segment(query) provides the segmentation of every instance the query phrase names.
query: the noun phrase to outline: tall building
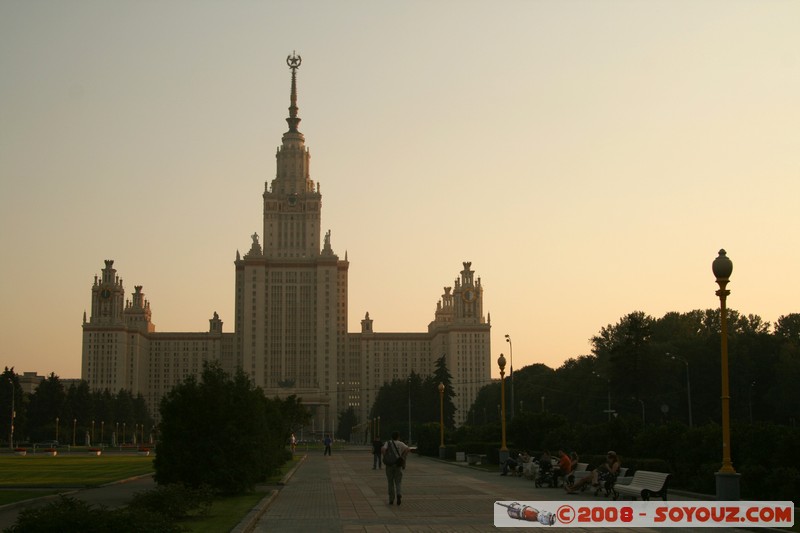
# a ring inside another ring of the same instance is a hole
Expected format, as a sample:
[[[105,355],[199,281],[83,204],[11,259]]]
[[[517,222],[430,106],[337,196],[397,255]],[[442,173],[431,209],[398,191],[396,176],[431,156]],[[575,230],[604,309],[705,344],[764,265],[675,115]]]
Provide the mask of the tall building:
[[[490,321],[484,317],[482,284],[466,261],[453,286],[445,287],[426,333],[377,333],[367,311],[359,332],[348,333],[348,258],[340,258],[331,247],[331,232],[321,233],[322,196],[319,185],[310,178],[310,153],[298,128],[297,73],[302,59],[294,54],[286,59],[292,73],[288,125],[276,154],[276,175],[263,192],[263,242],[253,233],[251,248],[243,255],[236,251],[234,333],[223,333],[223,323],[215,311],[205,333],[160,333],[151,320],[151,308],[139,285],[126,301],[123,283],[109,259],[91,287],[91,313],[83,321],[82,377],[92,389],[117,391],[122,388],[142,394],[154,411],[162,397],[175,385],[190,375],[200,375],[204,361],[219,361],[225,370],[243,369],[268,397],[296,395],[312,410],[314,431],[331,431],[341,411],[354,406],[360,420],[366,420],[380,385],[415,373],[431,375],[435,361],[443,355],[453,378],[457,423],[462,423],[480,388],[490,380]]]

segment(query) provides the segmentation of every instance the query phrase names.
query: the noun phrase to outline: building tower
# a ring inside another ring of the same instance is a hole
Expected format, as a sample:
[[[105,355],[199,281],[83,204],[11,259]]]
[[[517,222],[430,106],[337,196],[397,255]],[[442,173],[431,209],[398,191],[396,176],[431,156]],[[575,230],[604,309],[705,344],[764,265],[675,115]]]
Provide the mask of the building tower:
[[[299,120],[297,102],[297,73],[302,58],[293,54],[286,59],[292,73],[288,125],[276,154],[276,176],[265,188],[263,195],[263,249],[257,234],[253,234],[251,249],[243,256],[236,259],[235,333],[240,366],[267,395],[283,397],[296,393],[312,411],[316,431],[330,431],[337,412],[337,375],[341,356],[346,353],[348,261],[339,259],[331,247],[331,233],[327,231],[321,248],[321,190],[310,177],[310,157],[303,134],[298,130]]]
[[[99,279],[96,275],[92,288],[92,301],[91,314],[88,319],[84,312],[82,362],[82,379],[88,380],[93,389],[117,391],[123,389],[138,391],[144,378],[145,365],[149,347],[148,335],[156,331],[151,319],[150,303],[145,299],[141,286],[136,286],[131,300],[125,301],[123,283],[113,267],[114,260],[105,260],[105,266]]]

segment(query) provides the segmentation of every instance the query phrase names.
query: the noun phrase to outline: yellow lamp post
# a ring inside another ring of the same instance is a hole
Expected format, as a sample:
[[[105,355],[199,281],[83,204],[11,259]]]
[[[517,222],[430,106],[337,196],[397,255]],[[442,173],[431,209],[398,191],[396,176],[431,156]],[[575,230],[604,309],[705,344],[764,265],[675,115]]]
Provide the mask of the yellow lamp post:
[[[740,496],[739,485],[739,477],[732,465],[730,447],[730,419],[729,406],[730,402],[727,335],[728,335],[727,320],[726,298],[731,292],[726,289],[733,268],[732,261],[727,257],[725,249],[720,249],[718,257],[712,262],[712,270],[720,289],[715,292],[720,299],[721,371],[722,441],[723,456],[721,469],[716,473],[717,500],[722,501],[738,500]]]
[[[441,382],[438,386],[438,390],[440,395],[440,438],[439,457],[443,460],[445,457],[444,434],[443,400],[443,397],[445,389],[445,385]]]
[[[506,365],[506,360],[502,353],[501,354],[497,361],[500,369],[501,385],[501,438],[502,436],[500,454],[501,463],[507,458],[508,450],[506,443],[505,400],[504,373],[504,369]]]

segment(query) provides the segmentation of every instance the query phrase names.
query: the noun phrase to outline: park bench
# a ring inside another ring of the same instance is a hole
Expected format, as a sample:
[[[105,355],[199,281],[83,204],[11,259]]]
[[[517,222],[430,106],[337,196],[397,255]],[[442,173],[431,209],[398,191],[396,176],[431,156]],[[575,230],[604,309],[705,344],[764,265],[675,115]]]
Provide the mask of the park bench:
[[[615,500],[620,496],[629,496],[635,500],[638,496],[644,501],[649,501],[651,495],[660,496],[663,501],[667,501],[667,488],[670,474],[666,473],[650,471],[639,470],[634,473],[630,482],[625,484],[618,483],[614,485],[615,496]]]
[[[477,454],[467,453],[467,464],[472,465],[485,464],[487,455],[483,454]]]

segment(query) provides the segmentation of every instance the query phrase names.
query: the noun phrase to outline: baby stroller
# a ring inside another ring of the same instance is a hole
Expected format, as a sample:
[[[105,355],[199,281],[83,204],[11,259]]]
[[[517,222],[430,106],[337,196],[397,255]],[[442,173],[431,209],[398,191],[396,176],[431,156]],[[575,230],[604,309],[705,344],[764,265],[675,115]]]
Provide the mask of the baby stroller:
[[[611,496],[616,500],[617,494],[614,488],[617,476],[606,470],[598,472],[598,483],[592,486],[594,490],[594,495],[597,496],[604,490],[605,496]],[[584,485],[581,489],[582,492],[587,489],[588,485]]]
[[[538,462],[538,472],[535,481],[535,486],[540,489],[544,484],[548,484],[549,487],[556,487],[556,479],[551,461],[548,459],[543,459]]]

